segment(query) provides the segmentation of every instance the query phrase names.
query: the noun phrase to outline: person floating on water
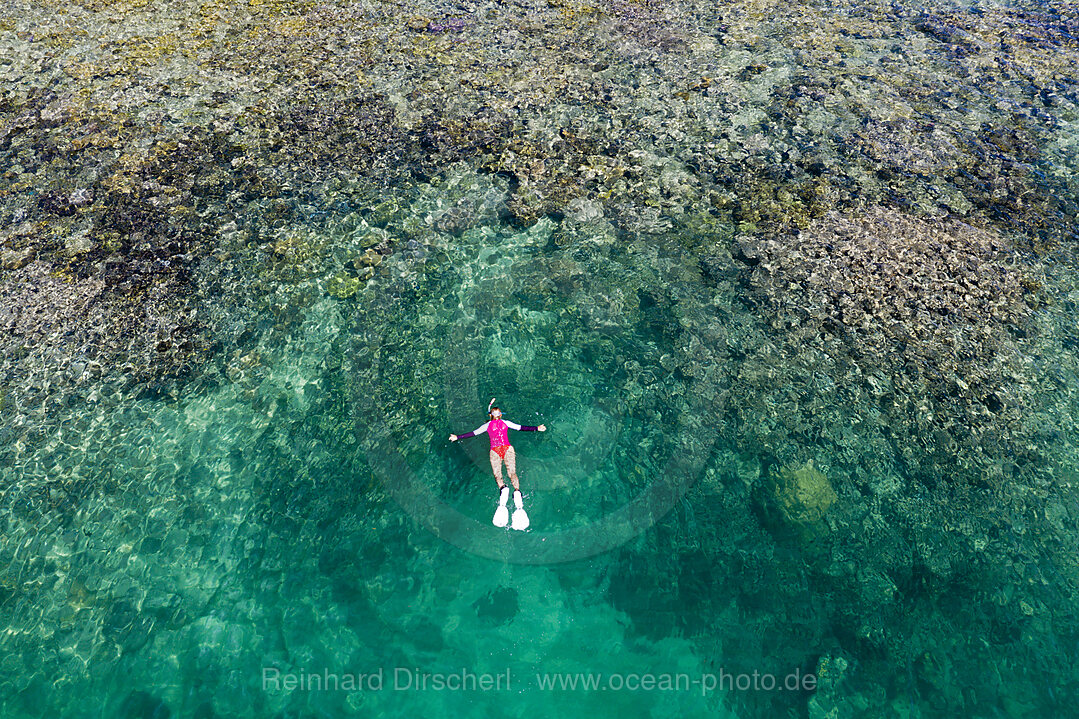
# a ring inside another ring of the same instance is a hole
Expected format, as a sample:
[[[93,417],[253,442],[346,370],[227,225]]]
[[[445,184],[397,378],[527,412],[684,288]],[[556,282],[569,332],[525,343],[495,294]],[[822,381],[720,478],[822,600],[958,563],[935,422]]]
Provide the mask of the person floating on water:
[[[510,519],[507,506],[509,490],[502,478],[502,465],[504,461],[514,492],[515,509],[512,519],[512,528],[520,530],[528,529],[529,521],[523,507],[523,501],[515,465],[515,450],[509,442],[507,428],[522,431],[546,431],[545,425],[533,426],[523,426],[502,419],[502,414],[492,398],[488,406],[489,421],[472,432],[460,435],[449,434],[450,442],[475,436],[486,432],[490,439],[490,459],[493,472],[499,488],[499,505],[493,518],[494,526],[505,527]]]

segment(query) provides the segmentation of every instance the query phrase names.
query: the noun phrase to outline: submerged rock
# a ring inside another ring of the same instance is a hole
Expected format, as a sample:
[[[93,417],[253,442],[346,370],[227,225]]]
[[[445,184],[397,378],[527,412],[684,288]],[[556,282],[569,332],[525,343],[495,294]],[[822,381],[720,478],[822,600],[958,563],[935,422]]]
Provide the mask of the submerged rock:
[[[758,508],[766,526],[779,538],[794,538],[808,556],[817,556],[825,550],[824,542],[828,537],[830,529],[825,519],[827,512],[838,499],[837,495],[829,479],[814,466],[813,459],[799,466],[784,466],[776,468],[765,478]]]
[[[800,529],[808,528],[818,524],[822,521],[826,512],[838,498],[828,478],[815,467],[812,459],[797,468],[783,467],[772,473],[770,479],[774,499],[781,515],[790,525]]]
[[[168,719],[173,715],[168,706],[159,698],[141,690],[131,691],[121,706],[120,715],[123,719]]]

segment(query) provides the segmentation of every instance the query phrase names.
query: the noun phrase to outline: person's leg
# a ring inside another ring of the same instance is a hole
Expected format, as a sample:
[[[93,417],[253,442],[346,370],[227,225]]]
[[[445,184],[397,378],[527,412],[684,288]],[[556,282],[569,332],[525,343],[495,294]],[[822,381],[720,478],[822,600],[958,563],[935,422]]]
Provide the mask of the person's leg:
[[[494,449],[490,449],[490,460],[494,476],[500,490],[505,486],[502,476],[502,459]]]
[[[515,491],[520,491],[519,483],[515,467],[515,450],[511,445],[507,450],[505,456],[505,461],[509,477]]]

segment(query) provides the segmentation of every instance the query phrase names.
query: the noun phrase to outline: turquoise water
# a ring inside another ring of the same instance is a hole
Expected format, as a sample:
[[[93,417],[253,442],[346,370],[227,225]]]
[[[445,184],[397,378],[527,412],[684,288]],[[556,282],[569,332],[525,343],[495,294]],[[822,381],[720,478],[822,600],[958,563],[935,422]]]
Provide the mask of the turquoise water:
[[[805,704],[812,693],[717,685],[721,676],[831,672],[862,663],[868,685],[899,715],[932,715],[914,667],[884,683],[879,677],[897,657],[840,648],[874,641],[843,636],[849,631],[889,633],[884,616],[906,610],[962,642],[989,642],[985,656],[1017,637],[1006,619],[965,618],[962,606],[918,599],[930,577],[902,589],[878,562],[832,563],[783,532],[772,537],[752,495],[763,460],[733,441],[730,365],[705,361],[728,354],[731,333],[762,331],[732,297],[714,292],[678,234],[621,239],[607,220],[543,220],[525,229],[504,224],[494,214],[460,235],[436,235],[383,258],[374,276],[352,293],[337,291],[346,258],[380,229],[349,215],[324,227],[321,269],[242,316],[245,338],[166,398],[103,387],[53,425],[46,416],[5,447],[5,694],[14,716],[57,710],[72,716],[195,716],[446,715],[475,709],[545,716],[625,710],[638,715],[750,716]],[[496,496],[483,438],[450,445],[445,435],[479,425],[492,394],[514,421],[548,425],[548,433],[514,436],[532,528],[523,534],[489,524]],[[282,273],[256,250],[238,250],[231,264],[205,269],[208,307],[239,307],[258,275]],[[546,689],[540,683],[560,672],[634,684],[644,674],[676,683],[670,690]],[[279,689],[278,676],[369,674],[359,690]],[[504,677],[490,690],[415,689],[421,674]],[[393,198],[404,222],[431,212],[430,186]],[[496,206],[506,190],[496,181],[465,173],[451,180]],[[837,552],[888,542],[841,537],[851,530],[836,524]],[[1055,702],[1051,677],[1032,687],[1035,701]],[[1029,628],[1022,642],[1053,642],[1055,630]],[[845,571],[857,576],[857,598],[851,603]],[[923,648],[913,662],[941,661]],[[818,451],[821,467],[839,465]]]
[[[686,364],[687,331],[713,304],[687,277],[681,247],[620,246],[607,223],[593,223],[571,247],[558,248],[553,223],[545,220],[524,231],[489,223],[423,249],[422,263],[405,253],[385,258],[375,279],[346,301],[315,293],[282,324],[256,331],[225,372],[229,381],[194,380],[171,401],[114,395],[65,423],[48,443],[9,447],[8,471],[20,474],[7,498],[10,555],[5,600],[11,621],[10,699],[27,714],[67,696],[101,696],[103,707],[64,707],[67,716],[139,711],[160,701],[177,713],[324,715],[349,711],[452,713],[480,705],[514,713],[640,707],[641,695],[541,690],[536,674],[560,672],[664,672],[698,679],[710,666],[685,632],[654,638],[632,631],[630,616],[607,601],[620,544],[648,542],[646,532],[704,471],[716,435],[701,426],[714,386],[707,377],[674,377]],[[445,435],[483,422],[486,395],[501,394],[509,418],[549,425],[547,434],[515,438],[533,528],[528,534],[497,530],[488,523],[496,494],[482,441],[451,446]],[[266,668],[295,673],[384,673],[381,692],[277,692],[261,687]],[[497,692],[397,691],[405,672],[510,675]],[[647,697],[656,710],[712,715],[721,695],[698,688]],[[333,249],[343,251],[370,229],[365,223],[334,236]],[[649,254],[644,268],[631,259],[634,249]],[[64,487],[42,496],[34,487]]]
[[[965,2],[934,10],[886,4],[805,6],[624,3],[465,8],[287,2],[203,3],[168,12],[151,2],[19,3],[4,12],[3,152],[0,405],[0,711],[4,717],[227,717],[450,716],[1013,717],[1072,716],[1079,693],[1079,425],[1079,288],[1076,284],[1076,19],[1071,5]],[[448,442],[482,423],[491,396],[511,420],[549,430],[512,436],[531,529],[497,529],[486,437]]]

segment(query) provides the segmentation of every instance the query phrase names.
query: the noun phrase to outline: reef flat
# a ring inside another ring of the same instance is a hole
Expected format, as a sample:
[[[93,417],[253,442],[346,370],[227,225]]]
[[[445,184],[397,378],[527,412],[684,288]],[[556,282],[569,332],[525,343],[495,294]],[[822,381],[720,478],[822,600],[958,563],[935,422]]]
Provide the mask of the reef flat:
[[[463,695],[266,693],[256,680],[262,667],[377,665],[589,668],[591,660],[633,672],[663,667],[816,672],[815,692],[646,696],[655,715],[1040,717],[1072,707],[1079,696],[1079,475],[1079,283],[1076,274],[1079,202],[1079,11],[1069,2],[710,3],[687,1],[389,3],[292,1],[16,0],[0,10],[0,614],[10,629],[0,641],[0,708],[7,716],[90,715],[87,694],[118,716],[286,716],[463,712],[490,699]],[[494,393],[553,431],[520,454],[538,517],[574,537],[666,477],[680,494],[644,533],[627,532],[615,548],[578,541],[564,565],[491,565],[425,533],[392,487],[404,475],[466,514],[487,500],[483,452],[438,443]],[[515,695],[517,713],[610,709],[597,694],[577,704],[530,687]],[[538,622],[549,632],[515,645],[517,632]],[[578,650],[600,635],[596,657]]]

